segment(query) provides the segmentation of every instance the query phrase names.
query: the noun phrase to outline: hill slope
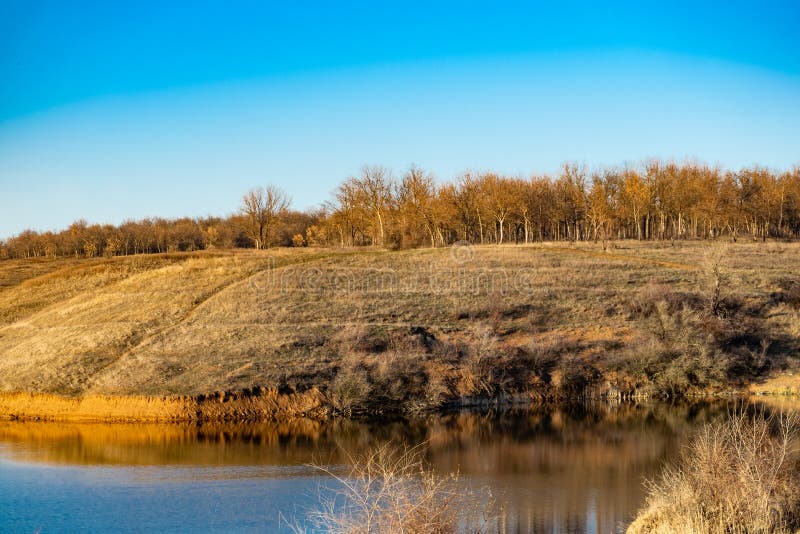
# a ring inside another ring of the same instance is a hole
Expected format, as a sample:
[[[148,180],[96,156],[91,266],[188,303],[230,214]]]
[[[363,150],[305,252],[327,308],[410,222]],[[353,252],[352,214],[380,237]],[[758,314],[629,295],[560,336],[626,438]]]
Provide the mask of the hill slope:
[[[591,387],[614,395],[668,393],[717,389],[793,367],[800,343],[799,245],[769,244],[732,245],[710,256],[708,243],[665,245],[625,243],[605,253],[597,246],[501,246],[390,252],[314,249],[285,249],[266,251],[221,251],[112,258],[8,261],[0,263],[0,391],[46,392],[67,395],[101,394],[196,395],[258,386],[297,392],[318,385],[343,410],[380,399],[409,406],[441,403],[458,398],[521,393],[543,396],[581,394]],[[714,279],[713,257],[719,258],[721,291],[717,313],[712,310]]]

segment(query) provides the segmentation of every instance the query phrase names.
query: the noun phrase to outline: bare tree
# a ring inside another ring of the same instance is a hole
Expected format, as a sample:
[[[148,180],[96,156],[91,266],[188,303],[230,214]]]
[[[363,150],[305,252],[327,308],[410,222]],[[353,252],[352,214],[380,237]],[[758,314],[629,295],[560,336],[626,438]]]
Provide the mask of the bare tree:
[[[412,166],[402,179],[397,193],[399,208],[402,215],[407,218],[405,230],[411,234],[416,227],[423,227],[432,248],[436,246],[437,228],[435,204],[438,191],[437,190],[432,176],[426,173],[418,167]]]
[[[709,305],[712,312],[715,316],[719,315],[722,301],[722,296],[723,288],[729,277],[725,266],[726,256],[729,248],[723,244],[717,244],[708,249],[701,263],[701,274],[704,276],[709,287],[708,291],[709,295]]]
[[[499,233],[496,234],[496,242],[501,245],[504,240],[504,227],[507,219],[511,214],[515,205],[519,199],[514,194],[512,181],[490,173],[482,176],[480,179],[482,189],[485,196],[484,199],[486,208],[491,215],[495,222]]]
[[[289,198],[282,190],[272,185],[261,188],[255,188],[244,195],[241,210],[242,215],[246,218],[247,224],[246,233],[253,242],[256,249],[267,248],[270,244],[271,234],[280,217],[287,211],[289,204]]]
[[[360,176],[349,180],[356,190],[359,197],[368,211],[372,213],[377,223],[376,236],[373,242],[381,246],[385,244],[385,238],[388,214],[394,202],[393,191],[393,182],[389,173],[385,168],[378,166],[365,166]]]
[[[649,160],[633,167],[586,170],[582,165],[566,164],[557,177],[540,176],[525,180],[488,173],[463,175],[454,181],[438,185],[429,174],[413,166],[396,184],[389,171],[382,167],[368,167],[341,183],[322,214],[288,212],[289,198],[277,187],[256,188],[244,195],[239,212],[227,218],[173,219],[156,218],[125,222],[118,226],[90,224],[80,220],[61,232],[24,231],[0,242],[0,254],[3,258],[107,256],[194,250],[212,247],[265,247],[278,244],[291,245],[296,234],[302,234],[309,244],[337,243],[342,246],[391,245],[408,246],[443,246],[462,239],[478,243],[562,240],[579,241],[619,239],[708,239],[716,241],[725,236],[736,242],[741,236],[764,242],[771,238],[800,239],[800,167],[779,173],[758,166],[729,171],[695,162],[678,163]]]

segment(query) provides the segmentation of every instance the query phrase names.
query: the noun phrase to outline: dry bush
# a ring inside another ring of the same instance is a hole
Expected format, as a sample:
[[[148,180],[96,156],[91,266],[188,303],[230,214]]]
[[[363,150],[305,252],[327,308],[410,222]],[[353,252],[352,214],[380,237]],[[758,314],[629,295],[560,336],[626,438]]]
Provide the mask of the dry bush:
[[[458,392],[462,395],[491,395],[495,390],[496,385],[493,379],[493,371],[498,353],[498,340],[491,329],[485,326],[477,326],[472,329],[468,349],[459,369],[461,375],[458,386]]]
[[[682,351],[690,350],[701,344],[698,334],[700,325],[698,316],[691,310],[684,307],[674,311],[670,310],[666,302],[661,301],[656,303],[654,312],[651,317],[650,324],[651,331],[667,348]]]
[[[414,338],[393,336],[389,339],[392,348],[381,353],[374,354],[351,353],[342,358],[341,366],[328,388],[328,396],[335,411],[348,416],[358,413],[416,412],[438,407],[452,398],[448,368],[445,363],[435,361],[429,354],[420,351]]]
[[[800,339],[800,314],[795,313],[789,316],[788,321],[788,325],[787,329],[789,333],[792,337],[796,339]]]
[[[727,268],[727,259],[728,247],[724,244],[718,243],[713,245],[707,250],[702,259],[700,264],[701,270],[701,280],[706,292],[710,310],[714,315],[718,315],[720,311],[720,306],[725,286],[729,280],[730,276]]]
[[[771,342],[764,334],[763,324],[750,317],[734,318],[735,312],[742,304],[730,295],[722,299],[717,292],[713,305],[703,306],[701,298],[690,294],[679,294],[662,285],[648,285],[641,290],[632,310],[641,320],[643,337],[629,345],[610,361],[610,368],[633,380],[637,385],[638,393],[676,397],[712,387],[721,387],[728,383],[728,377],[751,376],[768,368],[767,351]],[[711,272],[719,264],[712,254]]]
[[[532,359],[538,357],[538,353],[532,356],[533,352],[508,344],[501,343],[500,339],[493,329],[481,324],[471,329],[464,345],[459,347],[461,357],[457,364],[457,379],[455,385],[455,394],[465,397],[475,396],[496,399],[507,395],[512,396],[527,389],[533,384],[538,384],[541,380],[531,380],[535,375]]]
[[[328,397],[333,407],[336,411],[346,415],[350,415],[354,412],[364,408],[368,401],[372,390],[366,371],[356,368],[341,368],[332,381],[328,389]]]
[[[665,284],[657,283],[648,283],[640,289],[637,295],[629,304],[630,311],[634,317],[644,318],[648,318],[656,312],[656,306],[660,303],[664,303],[668,311],[673,312],[685,308],[696,310],[703,307],[703,300],[695,294],[675,291],[673,288]]]
[[[648,348],[656,350],[650,353],[651,364],[648,373],[654,391],[672,397],[679,396],[689,392],[693,389],[721,383],[725,380],[727,365],[727,358],[716,350],[714,340],[707,333],[707,327],[697,313],[685,307],[671,313],[666,303],[662,301],[656,304],[650,323],[655,342]]]
[[[558,394],[562,399],[569,400],[574,400],[582,398],[585,394],[588,387],[594,382],[597,377],[597,371],[591,366],[584,362],[580,358],[573,356],[567,356],[560,360],[553,374],[553,384],[557,389]]]
[[[356,346],[362,341],[360,341],[366,334],[366,327],[357,323],[349,323],[340,326],[332,337],[332,341],[337,347],[339,352],[343,354],[350,354],[356,352]]]
[[[423,361],[425,355],[417,353],[394,350],[390,350],[375,357],[375,362],[371,367],[370,379],[373,386],[373,406],[379,411],[384,408],[390,411],[395,410],[399,407],[406,411],[412,411],[423,406],[426,395],[426,387],[429,377]]]
[[[650,336],[641,336],[633,339],[620,351],[609,355],[608,368],[616,374],[621,374],[640,386],[652,378],[653,367],[660,359],[662,345],[658,340]]]
[[[440,407],[448,401],[452,396],[451,392],[450,381],[441,367],[432,362],[426,362],[426,370],[427,380],[424,391],[424,396],[422,402],[424,407]]]
[[[627,384],[628,394],[674,398],[681,397],[685,395],[704,391],[704,388],[724,386],[728,361],[725,356],[702,347],[695,351],[686,353],[666,350],[662,342],[655,339],[638,339],[608,361],[608,369],[614,371],[617,376],[614,380],[621,380]]]
[[[326,488],[331,496],[321,496],[321,509],[311,514],[310,521],[319,530],[334,533],[427,533],[482,532],[489,518],[487,512],[491,500],[469,490],[460,482],[457,474],[437,475],[423,460],[423,446],[398,448],[385,444],[357,458],[349,458],[353,467],[347,475],[341,477],[324,467],[317,467],[335,480],[335,488]]]
[[[544,341],[532,343],[528,346],[528,363],[532,372],[540,376],[551,372],[558,361],[560,354],[565,351],[565,344],[563,339],[559,338],[546,338]]]
[[[777,281],[782,291],[773,294],[773,299],[778,303],[784,303],[795,309],[800,309],[800,281],[794,278],[790,278]]]
[[[694,532],[744,533],[755,532],[792,532],[800,527],[800,472],[797,468],[797,452],[793,445],[798,429],[796,416],[767,416],[761,411],[752,416],[739,409],[727,421],[706,425],[684,451],[678,466],[665,468],[659,480],[649,483],[649,495],[646,507],[629,529],[630,533],[647,532],[675,533]]]
[[[785,302],[789,304],[796,309],[800,309],[800,283],[796,283],[789,286],[784,292],[784,296]]]
[[[700,392],[705,388],[723,385],[725,377],[724,370],[724,362],[718,360],[717,354],[703,350],[692,354],[680,354],[664,363],[654,377],[652,386],[655,392],[670,398],[677,398],[689,394]]]
[[[350,324],[341,329],[341,330],[335,338],[340,347],[340,351],[347,353],[380,353],[385,351],[391,346],[391,340],[388,332],[381,328],[362,324]]]

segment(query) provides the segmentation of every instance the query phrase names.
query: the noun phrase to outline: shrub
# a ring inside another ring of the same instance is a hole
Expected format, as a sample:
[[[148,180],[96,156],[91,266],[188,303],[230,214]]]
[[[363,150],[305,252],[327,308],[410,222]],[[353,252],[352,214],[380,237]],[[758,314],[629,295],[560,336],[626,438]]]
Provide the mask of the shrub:
[[[554,386],[556,386],[558,394],[564,399],[569,400],[574,400],[580,398],[585,394],[586,390],[598,377],[598,373],[596,369],[574,356],[567,356],[560,360],[553,374],[552,381]]]
[[[743,304],[731,295],[722,300],[714,282],[715,295],[713,306],[703,306],[703,300],[693,295],[675,293],[663,285],[647,285],[640,293],[631,311],[642,319],[643,338],[623,351],[611,364],[611,369],[628,374],[636,383],[640,393],[677,397],[690,393],[695,390],[724,384],[731,373],[746,369],[748,373],[766,368],[766,349],[762,350],[761,337],[754,344],[749,342],[750,320],[733,321],[732,317]],[[709,272],[714,273],[721,260],[711,254]],[[758,346],[758,350],[749,350],[750,345]],[[737,343],[729,343],[732,338]]]
[[[793,279],[787,279],[779,281],[781,292],[773,294],[773,299],[778,303],[784,303],[796,309],[800,309],[800,281]]]
[[[483,326],[476,326],[471,333],[471,341],[465,354],[459,370],[461,375],[458,387],[460,395],[490,395],[495,391],[496,385],[493,374],[493,370],[495,366],[498,353],[498,340],[490,328]]]
[[[295,247],[302,247],[306,246],[306,242],[304,236],[301,234],[295,234],[292,238],[292,246]]]
[[[333,496],[323,499],[321,510],[312,515],[311,522],[322,531],[336,533],[401,533],[412,532],[442,534],[460,531],[483,532],[489,519],[486,511],[490,505],[490,501],[466,489],[460,482],[457,474],[439,475],[423,462],[421,446],[399,449],[383,444],[359,458],[350,458],[353,467],[346,476],[340,476],[323,467],[317,467],[333,478],[337,487],[331,488]]]
[[[696,352],[690,353],[678,353],[669,358],[669,353],[662,354],[662,359],[659,363],[658,368],[652,379],[654,392],[672,398],[680,397],[692,392],[696,389],[723,383],[725,377],[724,370],[724,362],[718,354],[701,349]]]
[[[674,291],[669,285],[654,283],[650,283],[641,288],[636,297],[629,305],[629,309],[634,317],[645,318],[651,317],[656,311],[656,307],[659,303],[663,303],[666,307],[667,311],[673,313],[681,309],[685,308],[693,310],[700,310],[703,306],[703,299],[694,294]]]
[[[527,355],[527,362],[531,373],[541,378],[546,382],[550,382],[550,376],[557,363],[562,348],[560,340],[550,340],[545,343],[530,343]]]
[[[365,407],[369,399],[372,388],[369,383],[367,375],[365,371],[361,369],[352,369],[346,368],[339,370],[329,386],[328,393],[331,404],[335,410],[346,415],[350,415],[353,411],[357,411]]]
[[[384,352],[389,349],[392,342],[390,334],[385,328],[361,324],[349,324],[341,329],[335,336],[339,352],[343,354],[375,354]]]
[[[706,425],[683,453],[678,466],[665,468],[659,480],[648,483],[649,493],[646,507],[629,529],[629,533],[715,532],[726,533],[772,532],[792,532],[800,527],[800,472],[797,468],[797,453],[792,444],[797,432],[797,418],[788,416],[772,417],[759,412],[752,417],[740,410],[732,414],[729,421]]]
[[[370,378],[373,385],[373,393],[371,401],[377,411],[381,411],[385,407],[391,410],[401,406],[406,411],[420,408],[426,396],[426,384],[428,377],[423,365],[422,355],[410,352],[390,350],[382,354],[375,356],[376,363],[371,366]]]
[[[707,250],[701,262],[701,283],[707,295],[708,304],[711,312],[715,315],[719,314],[724,291],[726,285],[729,280],[729,274],[727,268],[727,245],[721,244],[715,244]]]

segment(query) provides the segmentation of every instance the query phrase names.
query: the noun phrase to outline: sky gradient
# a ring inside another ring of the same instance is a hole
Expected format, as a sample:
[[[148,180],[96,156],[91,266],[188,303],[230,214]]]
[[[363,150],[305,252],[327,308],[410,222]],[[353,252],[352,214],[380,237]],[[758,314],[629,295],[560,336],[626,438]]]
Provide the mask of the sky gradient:
[[[115,223],[146,216],[223,215],[235,210],[245,189],[272,182],[288,192],[299,210],[325,201],[336,184],[365,164],[384,164],[399,174],[414,162],[446,181],[466,170],[492,170],[515,175],[556,171],[563,161],[619,165],[651,157],[703,160],[729,169],[756,163],[781,170],[800,163],[800,5],[790,2],[710,2],[700,7],[688,2],[639,2],[593,5],[574,2],[522,3],[428,3],[238,2],[171,2],[57,2],[0,0],[0,239],[28,228],[40,230],[63,228],[75,219]]]

